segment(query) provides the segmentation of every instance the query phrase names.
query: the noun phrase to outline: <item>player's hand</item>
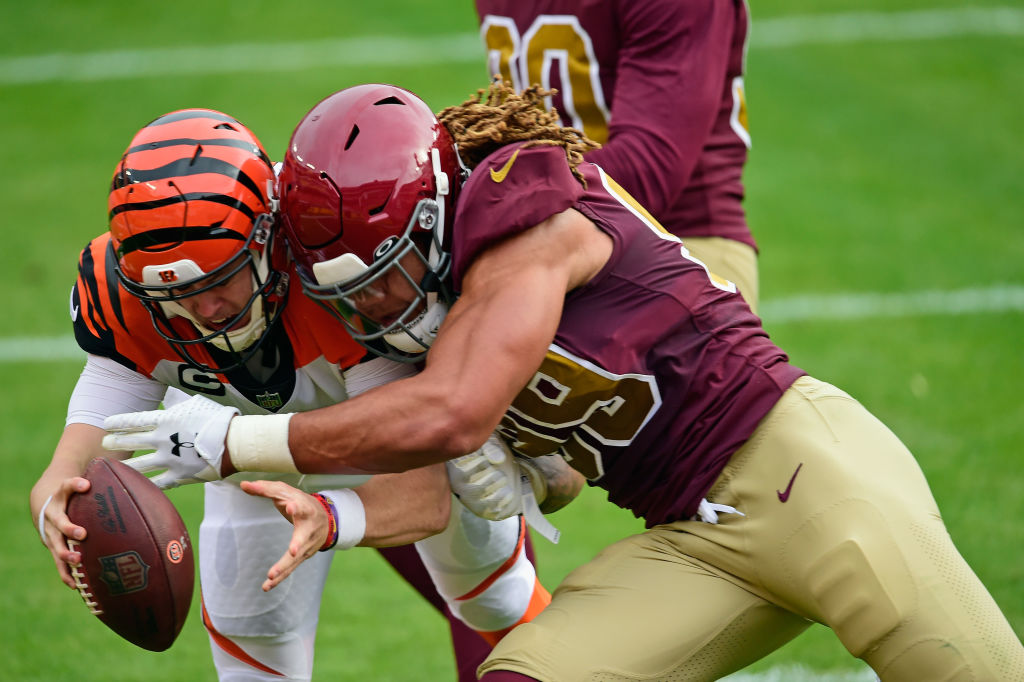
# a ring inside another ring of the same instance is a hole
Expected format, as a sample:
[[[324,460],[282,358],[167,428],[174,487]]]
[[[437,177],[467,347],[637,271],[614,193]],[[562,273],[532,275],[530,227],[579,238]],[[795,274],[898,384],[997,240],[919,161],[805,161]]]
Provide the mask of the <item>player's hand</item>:
[[[241,481],[241,489],[251,495],[262,496],[272,501],[280,513],[294,525],[292,538],[287,551],[268,571],[266,580],[261,587],[265,591],[269,591],[279,584],[293,572],[302,562],[316,554],[326,541],[328,532],[328,524],[327,513],[321,503],[311,495],[281,481]]]
[[[464,506],[477,515],[489,520],[498,521],[524,512],[522,484],[527,479],[538,502],[542,503],[547,493],[545,480],[526,460],[515,456],[500,436],[492,434],[481,448],[473,453],[446,462],[451,488]]]
[[[558,542],[560,533],[544,516],[539,505],[548,497],[549,491],[546,472],[534,465],[533,460],[515,456],[502,438],[493,433],[481,448],[475,452],[446,462],[451,489],[465,507],[482,518],[497,521],[521,513],[532,528],[554,543]]]
[[[104,427],[109,433],[103,438],[102,445],[109,450],[155,450],[155,452],[125,460],[127,465],[143,473],[160,470],[165,470],[150,480],[164,490],[182,485],[221,479],[221,462],[225,448],[225,439],[231,418],[240,413],[238,409],[221,405],[200,395],[196,395],[167,409],[114,415],[105,419]]]
[[[69,549],[67,542],[68,537],[80,542],[86,535],[85,529],[71,522],[66,513],[68,501],[73,494],[88,492],[91,483],[83,477],[73,477],[63,481],[46,502],[37,517],[38,530],[42,541],[52,556],[62,581],[70,588],[77,589],[68,565],[76,567],[80,566],[81,552]]]

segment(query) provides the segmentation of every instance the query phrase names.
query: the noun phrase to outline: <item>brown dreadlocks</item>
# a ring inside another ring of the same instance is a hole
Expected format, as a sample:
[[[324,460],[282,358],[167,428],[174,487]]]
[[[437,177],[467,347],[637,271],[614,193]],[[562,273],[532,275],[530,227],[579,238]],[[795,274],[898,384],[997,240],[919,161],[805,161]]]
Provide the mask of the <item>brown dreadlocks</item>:
[[[446,108],[437,115],[453,137],[463,162],[472,170],[486,157],[500,147],[515,142],[527,141],[526,146],[560,146],[564,149],[573,175],[585,186],[585,182],[577,167],[586,151],[601,146],[576,129],[561,126],[557,112],[545,110],[543,98],[554,93],[535,84],[518,95],[508,83],[496,78],[486,90],[478,90],[476,95],[459,105]]]

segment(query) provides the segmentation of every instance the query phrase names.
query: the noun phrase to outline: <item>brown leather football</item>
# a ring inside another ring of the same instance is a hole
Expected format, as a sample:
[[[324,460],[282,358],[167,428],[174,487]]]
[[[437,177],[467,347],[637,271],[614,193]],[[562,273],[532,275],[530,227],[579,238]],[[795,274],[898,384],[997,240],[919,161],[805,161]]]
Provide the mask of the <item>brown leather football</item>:
[[[81,567],[71,569],[80,593],[89,609],[114,632],[137,646],[154,651],[163,651],[170,647],[180,632],[189,611],[194,588],[194,560],[191,540],[182,518],[169,498],[144,475],[116,460],[96,458],[89,463],[83,476],[92,483],[88,492],[71,496],[67,509],[69,519],[87,530],[87,537],[80,542],[69,539],[68,545],[82,554]]]

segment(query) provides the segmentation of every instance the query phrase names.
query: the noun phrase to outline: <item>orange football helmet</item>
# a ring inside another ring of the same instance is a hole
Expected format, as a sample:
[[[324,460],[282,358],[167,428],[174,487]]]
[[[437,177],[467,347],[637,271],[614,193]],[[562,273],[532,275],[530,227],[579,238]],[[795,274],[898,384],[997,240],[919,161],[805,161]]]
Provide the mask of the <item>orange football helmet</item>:
[[[114,171],[108,202],[110,231],[116,258],[116,272],[124,288],[147,306],[156,329],[189,364],[202,370],[224,372],[240,366],[254,354],[283,310],[288,276],[271,264],[274,217],[274,167],[259,141],[244,125],[224,113],[203,109],[188,109],[169,113],[152,121],[135,135]],[[248,267],[251,272],[254,290],[246,306],[216,331],[202,326],[179,302],[218,286]],[[229,355],[209,350],[208,343]]]

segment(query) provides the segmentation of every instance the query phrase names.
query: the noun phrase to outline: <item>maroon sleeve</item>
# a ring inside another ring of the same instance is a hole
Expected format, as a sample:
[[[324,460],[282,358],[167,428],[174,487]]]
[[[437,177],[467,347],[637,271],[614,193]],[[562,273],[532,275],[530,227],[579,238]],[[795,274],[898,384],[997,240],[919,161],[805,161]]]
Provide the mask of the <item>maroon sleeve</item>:
[[[526,147],[517,144],[503,147],[486,158],[476,167],[460,194],[453,231],[453,282],[457,291],[461,291],[461,280],[472,261],[482,251],[499,240],[534,226],[575,204],[584,192],[582,185],[572,174],[564,151],[561,147],[547,146]]]
[[[609,130],[609,143],[589,153],[587,159],[601,166],[656,216],[672,205],[691,175],[715,121],[722,97],[722,81],[730,58],[731,3],[726,0],[707,2],[681,2],[677,0],[619,0],[621,40]]]

